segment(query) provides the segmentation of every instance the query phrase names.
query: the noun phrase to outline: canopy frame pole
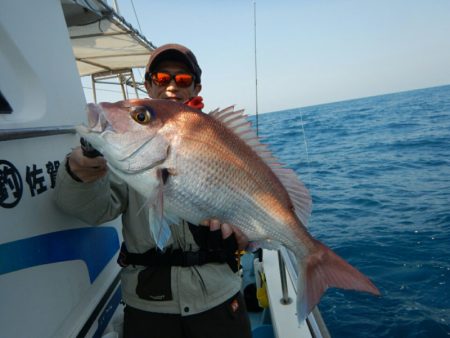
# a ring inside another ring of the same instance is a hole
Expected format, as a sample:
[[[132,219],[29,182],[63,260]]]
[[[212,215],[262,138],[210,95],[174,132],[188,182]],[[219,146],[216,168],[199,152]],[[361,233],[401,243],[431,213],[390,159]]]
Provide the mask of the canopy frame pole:
[[[119,82],[121,87],[124,100],[128,99],[127,98],[127,97],[124,85],[124,80],[122,79],[124,79],[122,74],[118,74],[118,76]]]
[[[133,71],[132,69],[131,72],[130,72],[133,85],[135,92],[137,98],[139,98],[137,87]]]
[[[93,98],[95,103],[97,103],[96,86],[95,74],[92,74],[91,77],[93,93]]]

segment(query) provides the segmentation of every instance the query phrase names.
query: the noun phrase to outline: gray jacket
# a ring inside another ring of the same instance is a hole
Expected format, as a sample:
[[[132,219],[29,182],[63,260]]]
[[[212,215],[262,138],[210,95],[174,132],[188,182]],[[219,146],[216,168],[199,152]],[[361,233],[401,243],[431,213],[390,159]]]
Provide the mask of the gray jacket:
[[[91,183],[79,183],[72,179],[65,169],[63,162],[58,173],[55,190],[55,202],[60,209],[91,225],[97,225],[112,220],[121,215],[122,221],[122,234],[128,251],[134,253],[143,253],[156,246],[155,242],[150,233],[147,209],[137,213],[145,202],[143,198],[135,191],[113,174],[109,172],[106,177]],[[146,311],[165,313],[188,315],[196,314],[210,309],[230,298],[240,290],[241,284],[241,279],[238,274],[233,272],[227,264],[211,263],[200,266],[186,267],[173,266],[169,269],[171,300],[163,300],[159,299],[151,300],[141,299],[136,293],[138,273],[145,268],[129,266],[121,270],[122,294],[124,302],[133,307]],[[192,236],[187,224],[171,225],[172,235],[167,245],[171,245],[173,249],[179,249],[195,251],[199,249]],[[148,281],[150,288],[152,279]]]

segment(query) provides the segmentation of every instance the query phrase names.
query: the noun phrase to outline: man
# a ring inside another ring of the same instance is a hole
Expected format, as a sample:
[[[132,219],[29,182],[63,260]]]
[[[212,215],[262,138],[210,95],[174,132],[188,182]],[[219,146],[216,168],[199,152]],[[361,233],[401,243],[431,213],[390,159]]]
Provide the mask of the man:
[[[172,234],[167,244],[168,249],[163,253],[157,250],[154,238],[150,235],[147,210],[138,212],[145,201],[140,195],[107,170],[105,159],[100,156],[92,158],[84,156],[82,148],[78,147],[67,156],[64,170],[59,170],[55,192],[57,205],[63,210],[91,224],[101,224],[122,215],[124,244],[119,258],[121,266],[122,296],[125,303],[124,338],[154,337],[159,338],[172,338],[251,337],[249,321],[240,292],[241,280],[237,273],[238,269],[234,254],[237,248],[242,249],[248,244],[246,236],[232,225],[220,224],[219,220],[205,220],[200,227],[184,222],[170,226]],[[202,109],[201,98],[197,96],[201,90],[201,70],[192,51],[178,44],[167,44],[156,49],[149,59],[145,76],[145,86],[150,98],[172,100]]]

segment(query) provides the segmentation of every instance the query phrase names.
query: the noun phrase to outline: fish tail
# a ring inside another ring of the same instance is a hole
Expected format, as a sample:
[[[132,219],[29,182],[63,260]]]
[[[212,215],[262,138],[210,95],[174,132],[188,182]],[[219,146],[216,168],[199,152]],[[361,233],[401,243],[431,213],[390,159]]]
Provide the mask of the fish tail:
[[[373,283],[368,278],[323,244],[313,239],[315,243],[313,251],[301,259],[297,256],[299,264],[299,273],[297,295],[297,316],[300,322],[304,320],[311,311],[318,303],[324,292],[330,287],[349,289],[366,292],[376,295],[380,295],[379,291]]]

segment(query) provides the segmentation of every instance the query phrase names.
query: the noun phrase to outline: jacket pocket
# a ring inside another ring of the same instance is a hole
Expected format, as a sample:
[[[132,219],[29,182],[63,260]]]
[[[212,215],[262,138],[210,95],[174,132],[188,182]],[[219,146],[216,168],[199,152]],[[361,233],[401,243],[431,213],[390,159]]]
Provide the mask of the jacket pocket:
[[[136,289],[136,294],[142,299],[153,301],[168,301],[173,299],[171,289],[171,266],[162,266],[160,267],[149,267],[139,273],[138,277],[138,281]]]

